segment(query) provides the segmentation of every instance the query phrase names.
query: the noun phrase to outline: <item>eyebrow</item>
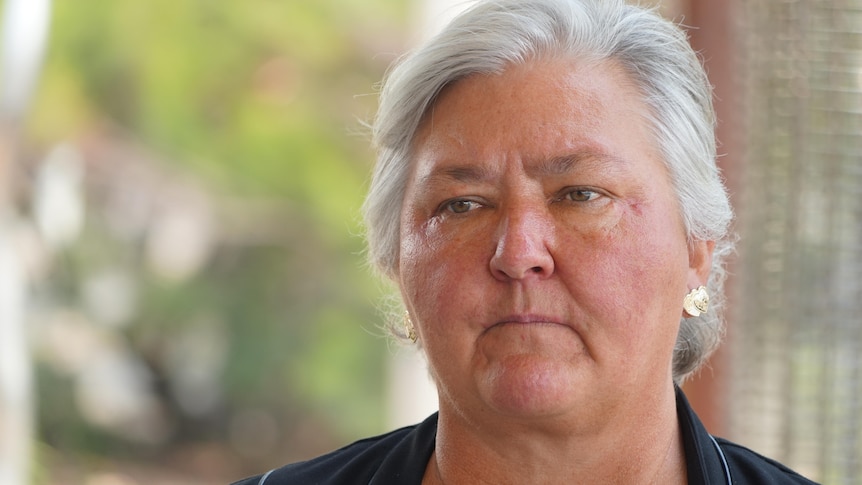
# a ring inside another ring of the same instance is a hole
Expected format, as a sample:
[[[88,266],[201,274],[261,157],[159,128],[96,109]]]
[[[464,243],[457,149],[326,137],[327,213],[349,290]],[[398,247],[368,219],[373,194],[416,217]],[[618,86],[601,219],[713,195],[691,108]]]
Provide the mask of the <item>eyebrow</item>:
[[[539,163],[529,172],[534,172],[538,175],[547,176],[557,176],[566,174],[571,172],[576,165],[587,163],[594,163],[601,166],[614,165],[627,165],[625,160],[617,156],[602,152],[593,150],[580,150],[570,154],[550,158]]]
[[[626,161],[620,157],[599,151],[589,149],[585,149],[568,154],[549,158],[535,164],[529,164],[533,167],[528,169],[529,174],[548,177],[559,176],[569,173],[578,165],[593,163],[600,166],[627,165]],[[486,182],[494,179],[494,172],[483,165],[457,165],[436,169],[422,177],[418,182],[421,186],[449,181],[464,183],[477,183]]]
[[[492,172],[484,166],[470,165],[455,166],[436,169],[422,177],[419,181],[419,185],[426,185],[447,180],[464,183],[475,183],[487,181],[493,178]]]

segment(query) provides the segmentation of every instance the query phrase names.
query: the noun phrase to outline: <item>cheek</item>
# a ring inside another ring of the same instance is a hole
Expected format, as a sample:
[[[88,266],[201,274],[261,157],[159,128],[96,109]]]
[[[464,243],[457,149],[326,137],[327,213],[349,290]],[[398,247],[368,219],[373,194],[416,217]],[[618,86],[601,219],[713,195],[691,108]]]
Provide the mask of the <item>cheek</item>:
[[[424,237],[420,237],[414,232],[406,233],[402,230],[399,266],[400,276],[400,287],[406,302],[412,307],[423,301],[418,296],[426,293],[428,289],[434,287],[433,281],[439,277],[434,274],[432,266],[428,264],[429,255],[433,254],[436,244]],[[411,308],[413,314],[421,309]]]
[[[620,372],[620,379],[636,381],[645,374],[661,372],[669,365],[678,330],[681,302],[677,303],[677,286],[684,283],[684,272],[673,269],[680,266],[677,261],[669,261],[670,256],[662,245],[643,234],[639,238],[630,234],[605,238],[604,242],[591,253],[591,261],[583,263],[581,269],[591,273],[586,281],[581,280],[569,285],[571,295],[588,323],[584,335],[585,342],[596,361]]]
[[[587,303],[591,314],[602,320],[603,314],[611,320],[603,322],[622,333],[617,337],[625,339],[636,338],[646,328],[652,328],[658,325],[677,325],[680,305],[675,302],[686,283],[688,256],[683,231],[672,224],[661,224],[666,218],[651,218],[625,211],[614,226],[581,238],[581,248],[573,248],[567,260],[571,261],[567,271],[573,282],[569,286],[572,293],[584,295],[575,299]]]
[[[401,252],[399,265],[401,288],[402,294],[419,319],[424,320],[444,314],[448,309],[460,307],[460,301],[471,298],[469,292],[475,286],[464,283],[479,270],[477,263],[482,257],[476,244],[477,239],[468,235],[451,233],[443,230],[441,225],[432,221],[421,225],[415,225],[401,231]]]
[[[683,223],[672,201],[659,198],[648,204],[640,203],[629,205],[621,225],[620,242],[626,246],[622,249],[630,253],[630,266],[637,275],[648,280],[659,280],[657,284],[671,284],[684,285],[686,280],[686,271],[688,264],[688,247]],[[671,291],[672,287],[664,290]]]

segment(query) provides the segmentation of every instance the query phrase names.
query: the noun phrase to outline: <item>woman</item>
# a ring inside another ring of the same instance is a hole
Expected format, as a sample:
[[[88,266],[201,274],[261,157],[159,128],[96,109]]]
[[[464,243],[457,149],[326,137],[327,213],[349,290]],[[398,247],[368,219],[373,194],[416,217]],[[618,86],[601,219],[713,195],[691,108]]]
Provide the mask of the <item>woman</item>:
[[[438,36],[399,63],[386,79],[374,128],[379,157],[365,209],[371,258],[382,273],[397,283],[407,312],[405,334],[424,348],[439,395],[439,413],[418,425],[359,442],[311,461],[289,465],[241,484],[369,484],[750,483],[811,483],[781,465],[707,433],[676,386],[717,346],[722,330],[718,309],[723,283],[723,261],[732,244],[728,229],[732,214],[716,165],[710,88],[699,61],[679,29],[653,13],[613,0],[501,0],[482,2],[459,17]]]

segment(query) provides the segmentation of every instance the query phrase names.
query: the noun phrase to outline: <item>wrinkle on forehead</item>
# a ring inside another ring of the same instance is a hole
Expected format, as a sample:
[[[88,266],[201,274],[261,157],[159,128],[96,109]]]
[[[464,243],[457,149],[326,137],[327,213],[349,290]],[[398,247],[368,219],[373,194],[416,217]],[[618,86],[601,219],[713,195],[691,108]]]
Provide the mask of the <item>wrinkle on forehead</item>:
[[[535,160],[525,160],[526,170],[527,175],[533,178],[550,178],[568,174],[586,165],[592,168],[597,166],[611,173],[623,169],[630,162],[620,157],[604,152],[599,149],[583,148],[572,153]],[[462,162],[454,159],[451,163],[444,162],[437,165],[427,173],[419,173],[417,179],[417,185],[422,186],[444,183],[488,183],[500,176],[494,168],[493,164],[469,161]]]
[[[556,57],[531,60],[523,64],[511,64],[500,72],[471,74],[446,85],[434,99],[420,122],[414,135],[411,152],[415,154],[417,148],[434,137],[432,133],[439,135],[438,129],[452,121],[445,120],[442,126],[438,124],[437,110],[453,96],[459,97],[459,106],[464,110],[492,115],[502,113],[519,103],[510,103],[511,100],[518,100],[526,95],[523,91],[524,83],[533,84],[537,78],[529,79],[538,71],[543,71],[546,66],[553,66],[555,75],[538,78],[547,86],[540,91],[530,90],[531,104],[560,104],[558,97],[561,92],[576,96],[576,103],[567,103],[572,112],[552,125],[545,123],[534,123],[525,127],[533,132],[564,128],[565,122],[577,119],[584,129],[596,128],[595,123],[607,109],[607,103],[614,103],[616,96],[609,96],[601,88],[609,73],[616,82],[621,96],[632,95],[643,101],[631,107],[633,115],[649,118],[642,108],[650,109],[641,92],[629,73],[615,60],[588,61]],[[462,147],[468,139],[468,134],[450,130],[445,136],[446,143]],[[526,123],[529,112],[506,113],[512,123]],[[490,92],[494,92],[494,97],[486,96]]]

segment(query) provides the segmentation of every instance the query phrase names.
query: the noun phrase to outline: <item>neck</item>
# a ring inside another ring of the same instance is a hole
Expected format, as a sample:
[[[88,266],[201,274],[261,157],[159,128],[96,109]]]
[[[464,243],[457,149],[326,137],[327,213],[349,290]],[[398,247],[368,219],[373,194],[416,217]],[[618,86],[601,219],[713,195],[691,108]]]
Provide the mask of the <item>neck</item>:
[[[486,420],[488,425],[465,418],[441,402],[436,446],[425,473],[423,484],[527,484],[594,483],[681,484],[686,483],[684,450],[677,420],[674,390],[670,385],[668,392],[657,398],[612,411],[602,419],[603,426],[577,426],[570,420],[564,420],[551,427],[545,422],[538,426],[521,423],[510,424],[502,418]]]

